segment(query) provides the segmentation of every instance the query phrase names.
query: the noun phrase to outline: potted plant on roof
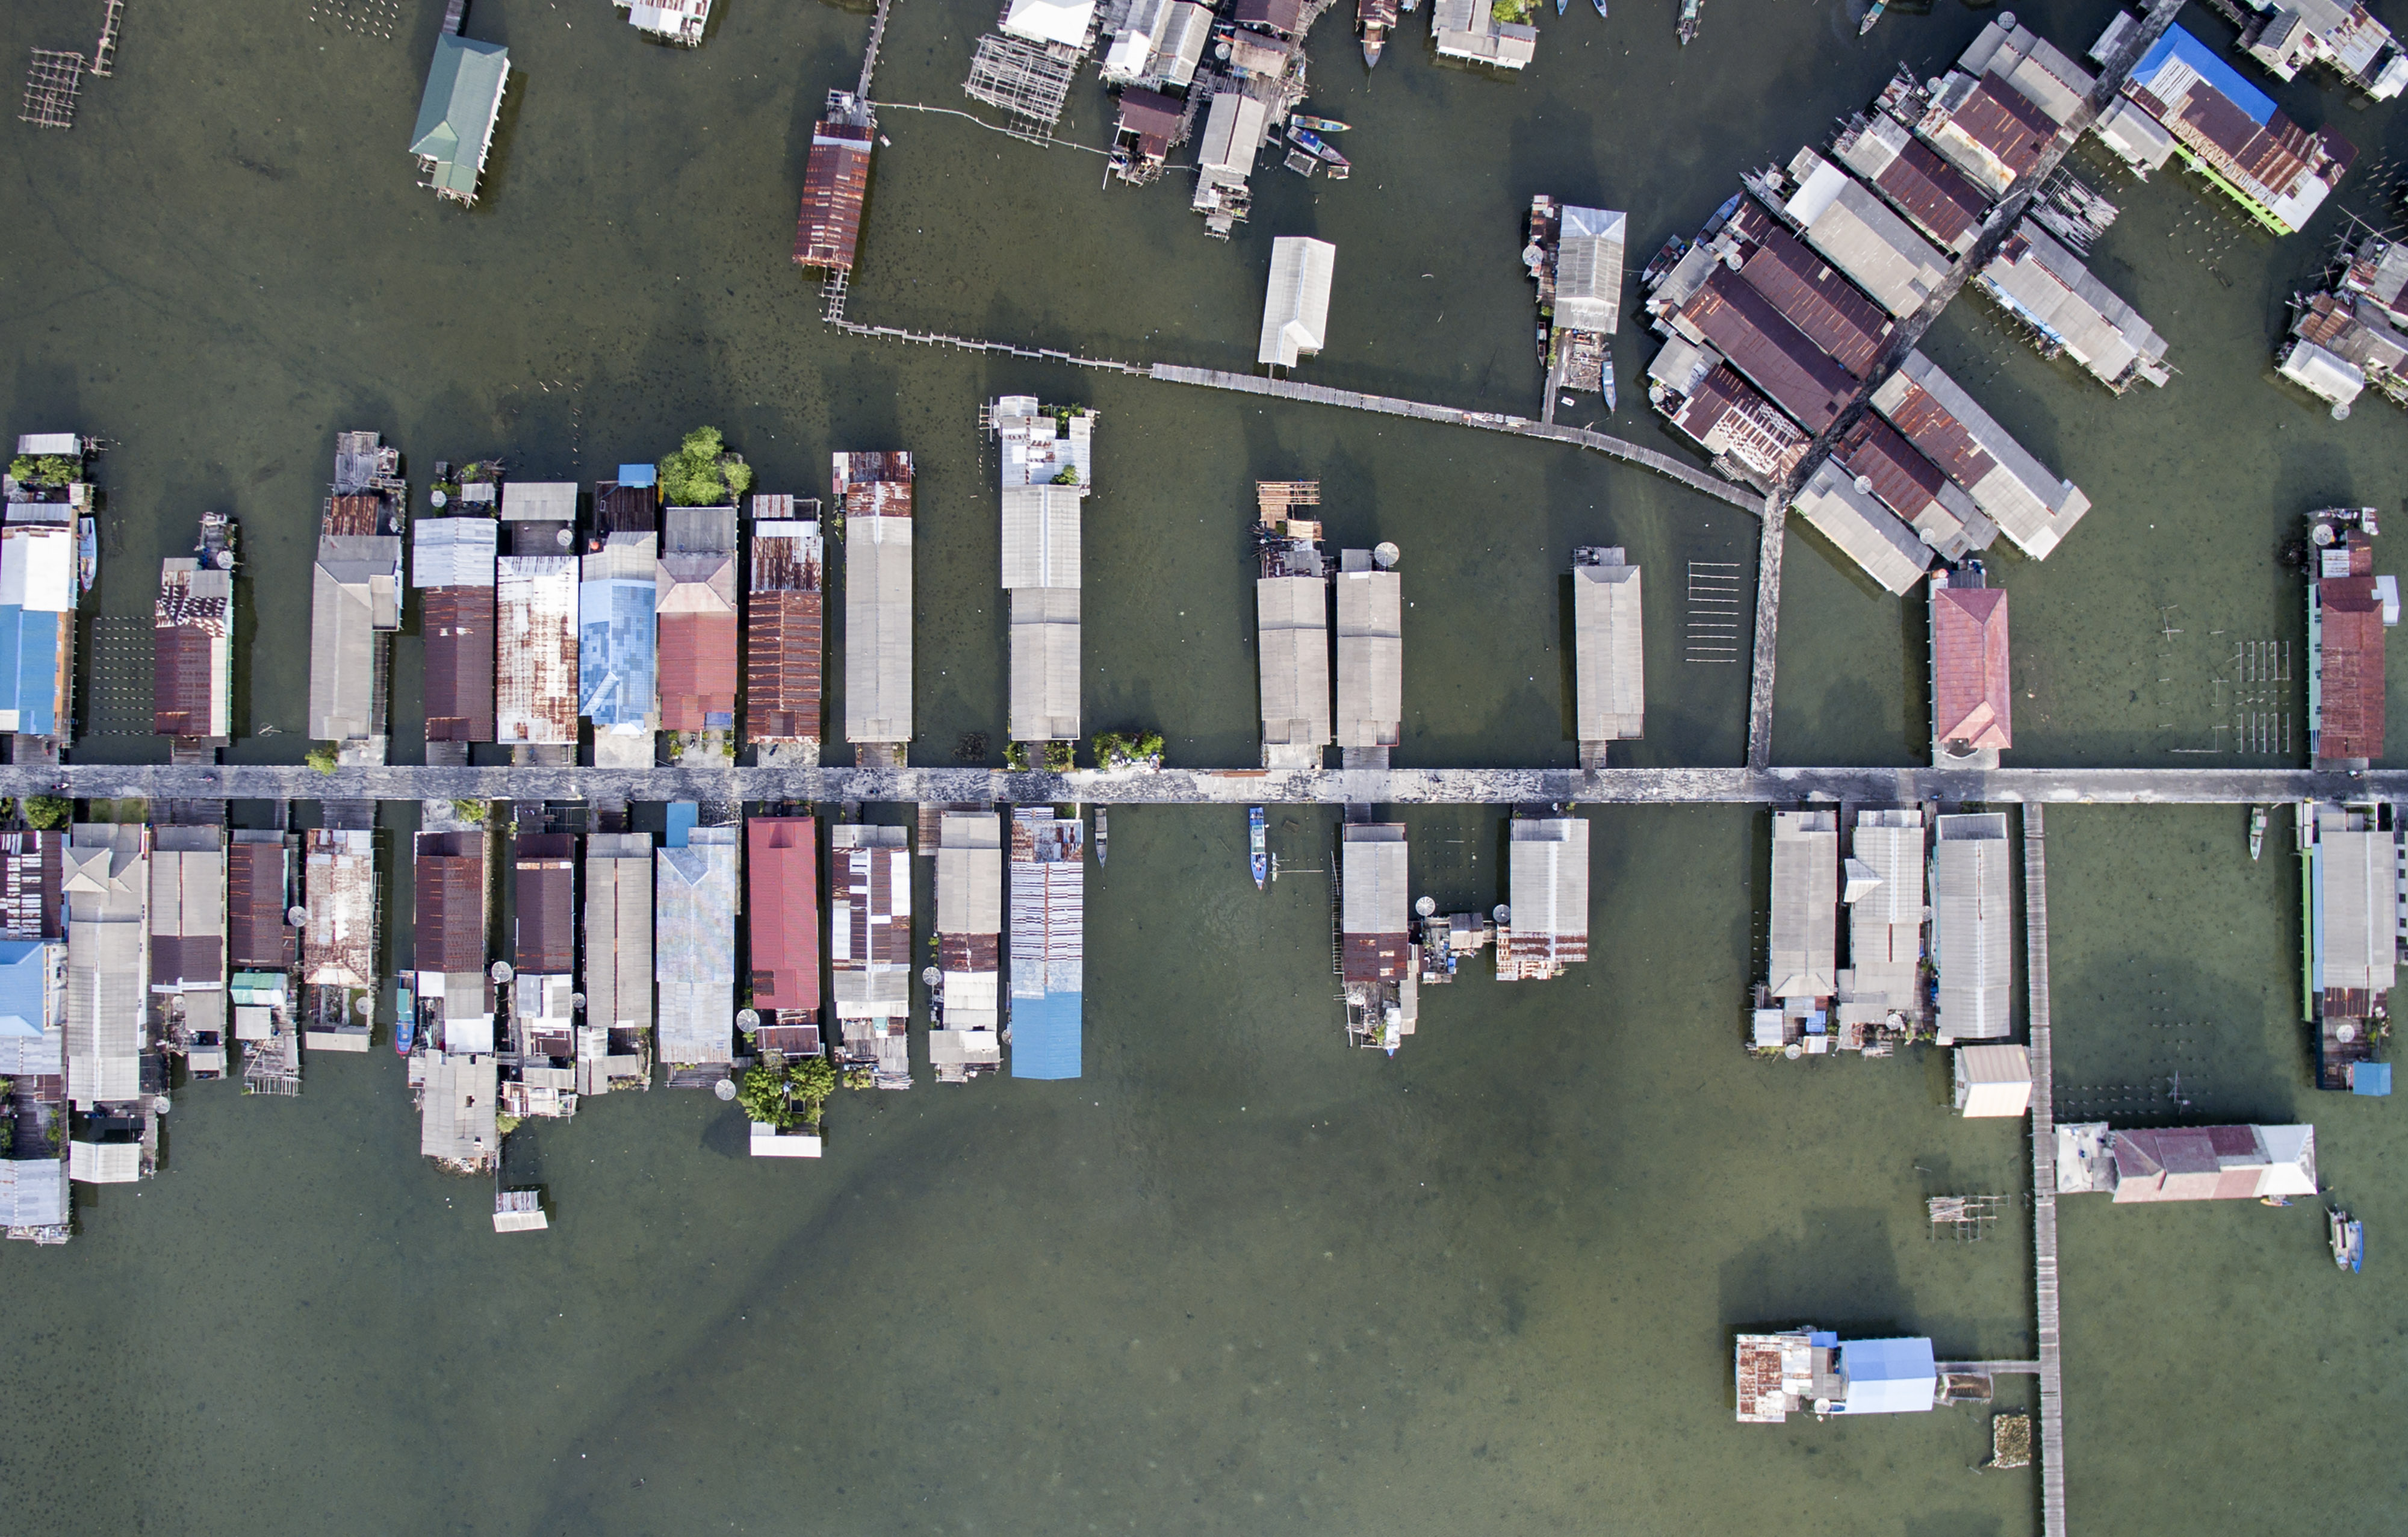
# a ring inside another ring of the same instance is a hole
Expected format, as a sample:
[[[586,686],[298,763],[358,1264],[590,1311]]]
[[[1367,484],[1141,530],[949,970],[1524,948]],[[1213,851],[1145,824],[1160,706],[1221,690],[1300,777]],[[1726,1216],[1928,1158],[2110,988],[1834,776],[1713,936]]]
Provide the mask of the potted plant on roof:
[[[679,449],[657,465],[660,495],[665,505],[675,507],[732,507],[753,481],[752,472],[741,456],[726,449],[719,429],[705,425],[687,433]]]

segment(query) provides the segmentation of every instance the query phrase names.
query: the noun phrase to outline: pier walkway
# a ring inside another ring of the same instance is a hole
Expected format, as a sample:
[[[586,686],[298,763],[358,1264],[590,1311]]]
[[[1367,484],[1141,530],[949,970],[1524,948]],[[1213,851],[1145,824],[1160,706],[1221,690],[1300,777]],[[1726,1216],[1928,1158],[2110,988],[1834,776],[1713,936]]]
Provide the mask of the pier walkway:
[[[1267,769],[1245,768],[1053,773],[949,768],[597,768],[374,766],[320,771],[305,766],[82,765],[0,767],[0,796],[56,794],[80,798],[323,800],[543,799],[1155,805],[1344,804],[1799,804],[1810,801],[1863,803],[2256,804],[2302,799],[2408,799],[2408,770],[2373,770],[2358,777],[2302,769],[1934,768],[1459,768]]]
[[[2066,1537],[2066,1513],[2054,1113],[2043,808],[2028,803],[2023,809],[2029,1064],[2033,1084],[2029,1120],[2032,1151],[2034,1264],[2041,1432],[2041,1475],[2044,1537]]]
[[[1785,539],[1786,496],[1777,491],[1765,496],[1762,504],[1756,598],[1755,606],[1746,762],[1750,770],[1762,770],[1770,766],[1777,644],[1777,629]]]

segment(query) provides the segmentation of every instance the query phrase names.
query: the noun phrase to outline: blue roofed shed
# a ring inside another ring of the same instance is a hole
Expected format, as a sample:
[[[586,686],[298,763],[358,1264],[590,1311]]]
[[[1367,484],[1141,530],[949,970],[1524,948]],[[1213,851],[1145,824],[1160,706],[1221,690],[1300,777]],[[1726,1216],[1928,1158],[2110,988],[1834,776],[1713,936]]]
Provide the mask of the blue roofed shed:
[[[2172,83],[2185,69],[2220,93],[2255,122],[2264,125],[2277,109],[2272,98],[2255,87],[2204,43],[2178,25],[2170,28],[2134,69],[2129,81],[2170,102],[2186,94]],[[2161,77],[2166,80],[2165,89],[2158,89]]]
[[[58,735],[58,682],[63,614],[54,612],[29,610],[16,604],[0,605],[0,729],[35,736]]]
[[[0,941],[0,1037],[38,1039],[46,1033],[46,1007],[49,1003],[50,944],[41,941]]]
[[[2349,1065],[2350,1092],[2355,1095],[2370,1097],[2388,1097],[2392,1090],[2392,1067],[2390,1063],[2358,1062]]]
[[[651,464],[624,464],[618,467],[618,484],[628,487],[652,487],[657,485],[657,466]]]
[[[1928,1338],[1893,1338],[1845,1342],[1840,1345],[1836,1368],[1848,1384],[1844,1401],[1832,1404],[1833,1411],[1858,1414],[1928,1412],[1934,1407],[1937,1372],[1932,1343]]]
[[[1010,1070],[1012,1077],[1038,1080],[1077,1079],[1082,1075],[1082,995],[1076,992],[1047,992],[1036,998],[1015,994],[1010,1009],[1011,1044]],[[1014,961],[1015,975],[1033,963]]]

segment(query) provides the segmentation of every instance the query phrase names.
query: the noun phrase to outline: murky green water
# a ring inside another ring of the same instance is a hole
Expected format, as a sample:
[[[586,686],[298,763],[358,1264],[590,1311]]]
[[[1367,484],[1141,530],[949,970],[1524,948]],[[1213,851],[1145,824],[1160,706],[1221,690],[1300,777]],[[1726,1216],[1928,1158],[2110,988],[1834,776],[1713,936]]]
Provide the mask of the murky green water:
[[[1939,1058],[1765,1068],[1735,1050],[1736,1008],[1757,962],[1761,814],[1727,808],[1597,811],[1594,961],[1561,983],[1435,992],[1397,1060],[1343,1051],[1327,961],[1326,818],[1273,819],[1289,876],[1257,896],[1227,814],[1128,810],[1092,881],[1086,1078],[843,1099],[823,1165],[761,1168],[728,1109],[697,1095],[613,1096],[511,1142],[511,1178],[548,1185],[559,1225],[540,1238],[495,1239],[482,1188],[423,1166],[397,1057],[315,1058],[299,1101],[180,1095],[164,1179],[84,1199],[72,1246],[7,1246],[7,1383],[30,1413],[0,1453],[0,1486],[56,1530],[1851,1531],[1962,1537],[2037,1529],[2034,1478],[1971,1472],[1988,1439],[1974,1413],[1766,1430],[1730,1423],[1728,1332],[1760,1323],[1928,1332],[1956,1357],[2031,1352],[2027,1240],[1928,1241],[1924,1194],[2027,1189],[2019,1129],[1952,1120]],[[921,463],[919,761],[948,762],[964,732],[1003,742],[1003,625],[978,401],[1020,389],[1105,411],[1088,531],[1086,708],[1093,725],[1157,724],[1180,762],[1246,762],[1255,738],[1244,527],[1255,476],[1321,477],[1333,540],[1404,547],[1409,764],[1567,763],[1557,591],[1572,544],[1619,542],[1649,568],[1651,726],[1632,763],[1736,762],[1744,739],[1745,669],[1681,660],[1685,563],[1754,560],[1754,523],[1668,483],[1550,446],[831,337],[785,254],[810,121],[855,70],[866,19],[822,7],[733,0],[698,55],[641,46],[598,0],[482,0],[469,31],[509,42],[517,72],[484,204],[465,215],[416,189],[403,151],[439,7],[415,5],[392,41],[310,23],[304,0],[225,10],[135,2],[116,79],[91,82],[73,133],[4,135],[7,430],[73,425],[112,439],[103,611],[136,620],[205,508],[235,511],[249,553],[241,754],[299,756],[308,554],[334,430],[379,427],[413,461],[505,454],[523,476],[593,480],[710,420],[780,488],[822,494],[831,449],[908,446]],[[1312,232],[1340,246],[1329,352],[1305,377],[1501,410],[1537,400],[1518,221],[1533,191],[1630,208],[1634,260],[1870,94],[1900,54],[1935,72],[1983,20],[1956,7],[1886,20],[1864,44],[1837,7],[1713,0],[1698,43],[1677,50],[1668,4],[1551,20],[1529,78],[1503,83],[1432,64],[1416,20],[1367,79],[1337,18],[1324,24],[1316,109],[1354,122],[1347,184],[1260,173],[1256,217],[1232,246],[1206,240],[1176,184],[1098,192],[1100,159],[888,111],[853,314],[1129,357],[1247,366],[1270,237]],[[2071,1498],[2085,1529],[2133,1533],[2383,1527],[2398,1490],[2397,1123],[2383,1104],[2313,1094],[2293,1008],[2294,868],[2245,862],[2238,812],[2092,811],[2051,818],[2062,1091],[2114,1114],[2188,1113],[2317,1120],[2326,1174],[2373,1231],[2370,1272],[2336,1278],[2311,1210],[2066,1211]],[[2174,385],[2118,401],[2003,337],[1979,300],[1963,301],[1927,346],[2099,506],[2054,561],[1994,563],[2015,597],[2021,760],[2189,764],[2234,742],[2226,647],[2297,633],[2297,587],[2268,558],[2304,508],[2392,496],[2408,461],[2389,407],[2336,424],[2268,383],[2267,348],[2326,231],[2273,243],[2169,177],[2133,188],[2097,266],[2173,340]],[[1922,729],[1921,622],[1792,535],[1775,748],[1784,761],[1913,761]],[[902,0],[878,94],[951,107],[985,8]],[[1452,908],[1500,899],[1496,816],[1440,809],[1412,816],[1415,883]],[[0,23],[8,49],[88,45],[98,6],[36,0]],[[2341,117],[2375,163],[2393,123],[2309,82],[2278,93],[2304,122]],[[2076,52],[2108,14],[2095,3],[2017,7]],[[416,728],[413,643],[402,643],[396,736]],[[1082,86],[1068,132],[1101,142],[1101,93]],[[1652,344],[1627,329],[1618,361],[1628,401]],[[148,739],[95,737],[88,756],[155,754]],[[2380,171],[2335,201],[2376,209]]]

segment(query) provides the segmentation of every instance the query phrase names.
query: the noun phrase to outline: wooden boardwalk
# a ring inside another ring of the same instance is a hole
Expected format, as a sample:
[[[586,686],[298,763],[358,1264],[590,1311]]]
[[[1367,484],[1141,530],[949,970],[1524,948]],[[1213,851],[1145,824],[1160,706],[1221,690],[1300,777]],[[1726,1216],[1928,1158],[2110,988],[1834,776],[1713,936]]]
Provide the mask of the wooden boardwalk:
[[[2035,803],[2023,807],[2025,897],[2030,1069],[2033,1081],[2030,1118],[2033,1191],[2033,1238],[2041,1429],[2041,1472],[2044,1537],[2065,1537],[2066,1511],[2054,1116],[2043,809]]]
[[[1766,496],[1762,504],[1757,583],[1752,650],[1752,668],[1746,763],[1753,771],[1770,767],[1777,643],[1777,631],[1785,537],[1786,496],[1778,491]]]

